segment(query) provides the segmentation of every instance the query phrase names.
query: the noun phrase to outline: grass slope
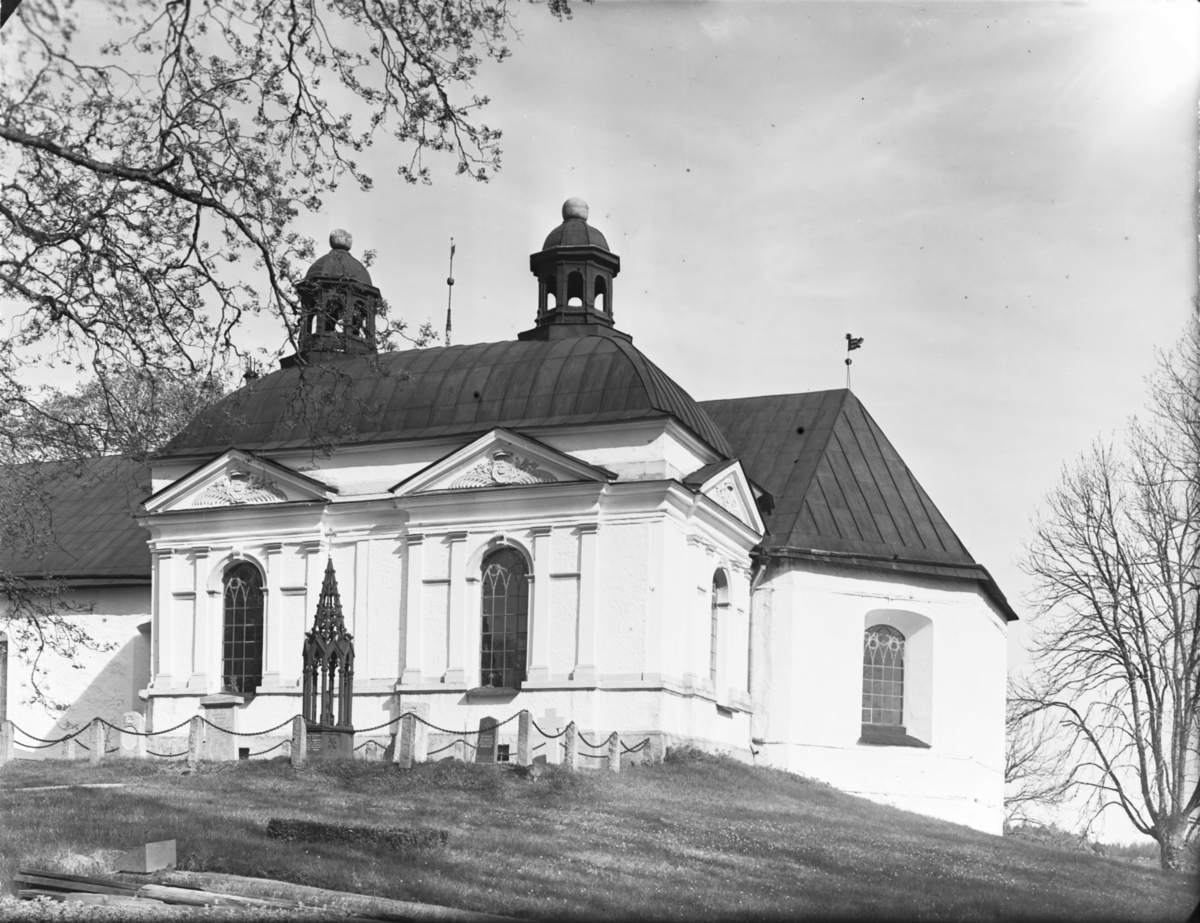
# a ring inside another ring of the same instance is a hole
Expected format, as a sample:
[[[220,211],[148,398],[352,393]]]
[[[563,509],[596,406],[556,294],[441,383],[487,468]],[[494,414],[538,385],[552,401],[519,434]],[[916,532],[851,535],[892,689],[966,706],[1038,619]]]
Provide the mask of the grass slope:
[[[83,873],[100,871],[122,850],[147,841],[177,838],[180,867],[286,880],[308,885],[533,918],[756,919],[843,916],[970,920],[995,918],[1186,919],[1197,901],[1192,877],[994,836],[864,801],[791,774],[695,755],[620,773],[570,773],[552,767],[533,779],[514,769],[441,762],[401,773],[387,764],[359,761],[293,770],[284,760],[213,764],[187,775],[176,765],[154,762],[89,764],[17,761],[0,771],[0,886],[11,895],[18,864],[46,865]],[[447,828],[450,845],[436,850],[392,850],[366,846],[270,840],[264,830],[270,817],[300,817],[357,824]],[[21,786],[120,781],[126,787],[17,792]]]

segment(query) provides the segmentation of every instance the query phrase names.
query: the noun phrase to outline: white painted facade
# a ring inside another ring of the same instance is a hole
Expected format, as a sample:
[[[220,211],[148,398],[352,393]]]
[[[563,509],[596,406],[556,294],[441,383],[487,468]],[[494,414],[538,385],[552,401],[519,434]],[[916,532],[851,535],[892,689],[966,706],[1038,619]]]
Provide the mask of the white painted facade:
[[[324,458],[297,451],[272,453],[269,461],[233,450],[197,469],[195,459],[174,459],[154,469],[155,489],[142,520],[150,533],[154,588],[97,591],[87,627],[113,650],[83,654],[83,671],[51,663],[56,695],[74,703],[63,719],[21,703],[22,666],[10,651],[8,715],[33,734],[48,736],[100,714],[114,721],[126,710],[145,710],[151,728],[169,728],[202,711],[201,698],[222,691],[221,643],[225,574],[236,562],[252,562],[264,575],[266,629],[262,687],[238,711],[241,730],[269,728],[300,712],[301,646],[312,621],[327,559],[335,566],[347,626],[356,640],[354,725],[369,728],[413,708],[441,728],[474,729],[483,716],[503,718],[524,708],[551,724],[573,719],[590,736],[619,731],[628,742],[657,734],[666,745],[688,743],[810,776],[872,799],[999,834],[1002,825],[1006,621],[975,583],[777,560],[758,573],[750,556],[764,530],[741,465],[731,462],[698,491],[682,485],[685,474],[717,460],[713,452],[669,419],[547,432],[535,440],[499,429],[471,442],[440,440],[345,447]],[[518,692],[480,687],[480,564],[489,549],[515,548],[530,564],[528,676]],[[881,746],[861,742],[863,631],[876,623],[893,625],[906,636],[904,720],[909,733],[929,747]],[[498,451],[542,480],[462,487],[464,477],[492,465]],[[728,584],[717,609],[716,681],[710,677],[713,579],[719,570]]]
[[[748,687],[750,550],[760,541],[763,526],[741,467],[733,462],[712,479],[717,502],[672,478],[716,460],[712,452],[671,421],[573,433],[556,432],[542,443],[499,430],[447,454],[445,444],[349,448],[317,462],[302,476],[233,451],[195,472],[186,462],[154,472],[163,487],[146,503],[154,565],[152,678],[146,690],[154,726],[172,726],[196,713],[201,698],[220,691],[224,574],[236,562],[249,561],[264,574],[266,632],[262,685],[238,715],[241,728],[268,727],[299,711],[302,639],[311,622],[327,557],[335,567],[348,628],[356,638],[355,725],[370,727],[414,707],[439,727],[474,728],[485,715],[503,716],[521,709],[572,716],[588,734],[660,735],[668,742],[689,742],[750,755]],[[519,692],[483,689],[480,679],[480,572],[484,555],[500,546],[516,549],[530,565],[528,675]],[[196,505],[237,468],[247,468],[279,495],[271,500],[220,507]],[[545,480],[528,484],[454,485],[499,450],[536,469]],[[712,586],[719,569],[729,589],[718,607],[716,682],[711,675]]]

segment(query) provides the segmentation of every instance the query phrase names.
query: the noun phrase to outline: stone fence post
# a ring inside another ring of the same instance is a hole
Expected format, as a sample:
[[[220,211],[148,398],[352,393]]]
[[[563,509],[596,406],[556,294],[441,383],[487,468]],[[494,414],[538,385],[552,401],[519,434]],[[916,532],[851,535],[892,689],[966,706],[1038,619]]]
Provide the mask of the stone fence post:
[[[62,759],[74,761],[73,760],[77,759],[77,738],[73,736],[63,741],[60,745],[62,749]]]
[[[518,726],[517,763],[521,766],[530,766],[532,761],[530,745],[530,737],[532,718],[531,713],[526,709],[519,712]]]
[[[407,713],[401,718],[398,737],[394,750],[394,763],[398,769],[409,769],[413,767],[416,745],[417,723],[415,715]]]
[[[303,766],[307,758],[307,727],[305,719],[298,715],[292,719],[290,754],[290,763],[295,768]]]
[[[565,753],[564,751],[563,763],[566,768],[573,771],[578,770],[578,755],[577,728],[575,722],[570,722],[565,730],[564,737]]]
[[[15,731],[12,721],[6,720],[0,723],[0,766],[10,762],[14,759]]]
[[[90,745],[91,749],[89,756],[92,764],[100,764],[104,757],[107,744],[107,728],[99,717],[94,717],[91,723]]]
[[[197,767],[202,758],[205,733],[205,726],[201,717],[197,715],[192,718],[189,724],[188,747],[186,761],[188,767],[193,768]]]
[[[620,772],[621,754],[621,746],[619,736],[617,732],[613,731],[608,741],[608,753],[607,766],[609,770],[616,772]]]
[[[145,730],[145,718],[141,713],[131,711],[123,714],[123,725],[125,729],[120,736],[120,757],[144,759],[146,755],[146,737],[142,736]]]

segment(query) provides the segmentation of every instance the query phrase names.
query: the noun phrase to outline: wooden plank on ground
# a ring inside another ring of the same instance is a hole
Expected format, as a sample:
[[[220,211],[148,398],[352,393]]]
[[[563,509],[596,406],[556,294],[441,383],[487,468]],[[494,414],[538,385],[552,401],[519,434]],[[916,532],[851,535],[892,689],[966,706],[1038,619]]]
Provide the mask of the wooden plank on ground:
[[[115,879],[85,876],[29,867],[20,867],[17,873],[21,876],[33,875],[41,878],[121,889],[131,894],[137,891],[138,885],[132,884]]]
[[[166,903],[155,900],[128,896],[91,893],[67,893],[34,888],[18,890],[18,897],[23,900],[31,900],[42,897],[62,902],[80,902],[91,905],[137,908],[165,907]]]
[[[145,884],[138,889],[137,896],[141,898],[150,898],[169,904],[184,904],[194,906],[274,907],[284,909],[299,909],[301,905],[298,901],[274,898],[262,898],[222,892],[216,892],[188,887],[176,887],[159,884]]]
[[[275,880],[239,876],[220,873],[166,871],[155,874],[156,881],[173,886],[197,888],[225,893],[236,893],[254,897],[278,899],[283,898],[301,902],[307,907],[321,906],[364,917],[373,917],[382,920],[399,918],[418,921],[436,921],[440,923],[500,923],[514,918],[448,907],[330,890]]]
[[[102,894],[133,896],[136,891],[126,886],[114,886],[72,881],[59,878],[48,878],[37,875],[21,873],[14,879],[18,883],[23,883],[47,889],[72,892],[84,892]]]

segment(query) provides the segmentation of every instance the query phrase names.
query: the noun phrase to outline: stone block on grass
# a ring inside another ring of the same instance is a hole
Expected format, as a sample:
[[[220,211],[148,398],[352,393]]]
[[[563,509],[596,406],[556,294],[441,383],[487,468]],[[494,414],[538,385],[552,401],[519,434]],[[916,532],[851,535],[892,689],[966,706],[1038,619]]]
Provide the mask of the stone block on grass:
[[[113,867],[116,872],[147,873],[165,869],[172,869],[176,867],[176,839],[148,843],[125,852]]]

